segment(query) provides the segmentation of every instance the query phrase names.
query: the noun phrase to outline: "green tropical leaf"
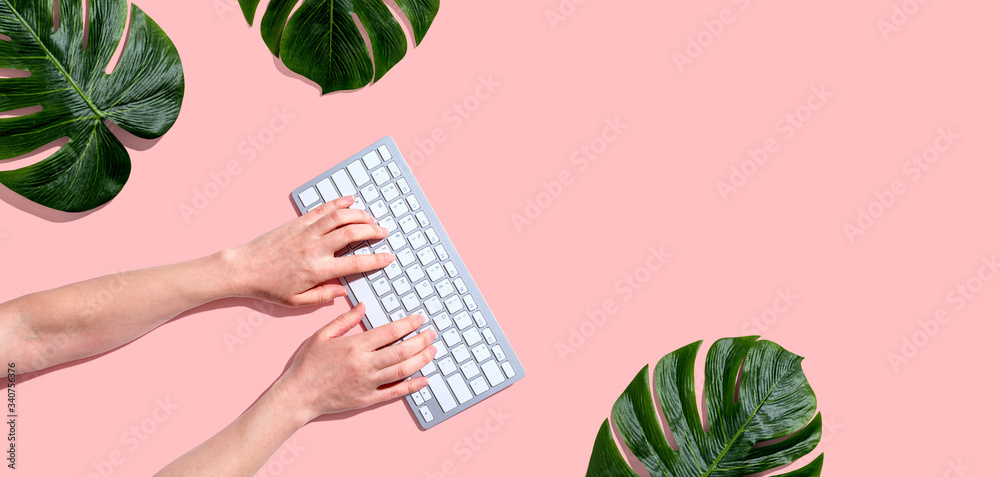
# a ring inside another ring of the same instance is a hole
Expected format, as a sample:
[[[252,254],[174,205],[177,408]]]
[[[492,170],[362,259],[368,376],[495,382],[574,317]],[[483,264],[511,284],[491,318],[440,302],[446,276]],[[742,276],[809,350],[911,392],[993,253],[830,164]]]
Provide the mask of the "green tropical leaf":
[[[269,0],[261,24],[261,34],[268,48],[291,70],[319,84],[323,94],[335,91],[356,89],[378,81],[407,54],[407,42],[403,29],[383,0],[304,0],[299,8],[291,13],[298,0]],[[440,0],[395,0],[411,24],[417,46],[422,41],[439,9]],[[247,21],[252,24],[260,0],[238,0]],[[371,55],[354,18],[355,14],[371,41]]]
[[[183,96],[184,82],[180,58],[174,45],[158,25],[136,6],[132,5],[129,36],[118,64],[110,75],[105,73],[124,31],[127,15],[125,0],[90,0],[86,40],[82,0],[60,0],[59,5],[59,25],[54,29],[53,0],[0,0],[0,32],[11,40],[0,39],[0,68],[30,71],[30,77],[0,78],[0,112],[41,105],[42,111],[0,120],[0,161],[26,154],[58,139],[68,137],[68,142],[50,157],[30,166],[0,173],[0,183],[28,199],[54,209],[70,212],[87,211],[106,203],[118,194],[129,177],[131,166],[128,152],[106,125],[106,120],[139,137],[149,139],[160,137],[172,126],[178,116]]]
[[[695,358],[702,342],[696,342],[664,356],[656,366],[654,376],[663,414],[679,448],[673,451],[659,422],[649,383],[648,366],[643,368],[615,403],[611,416],[625,443],[651,476],[678,477],[738,477],[766,471],[788,464],[806,455],[818,445],[822,434],[822,416],[818,414],[816,398],[801,368],[802,358],[769,341],[758,341],[756,336],[720,339],[710,349],[705,367],[705,399],[710,430],[704,432],[696,399],[694,379]],[[587,473],[587,477],[638,476],[621,455],[606,418],[598,433]],[[775,477],[812,477],[820,475],[824,457],[820,455],[805,467]]]

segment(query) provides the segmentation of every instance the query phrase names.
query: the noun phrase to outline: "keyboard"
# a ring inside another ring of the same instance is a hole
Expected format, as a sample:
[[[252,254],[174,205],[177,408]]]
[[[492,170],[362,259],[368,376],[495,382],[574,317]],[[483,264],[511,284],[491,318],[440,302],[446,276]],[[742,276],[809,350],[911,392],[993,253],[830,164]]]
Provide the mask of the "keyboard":
[[[417,373],[428,378],[428,387],[405,398],[421,427],[428,429],[482,401],[524,377],[525,372],[481,293],[392,138],[386,137],[313,179],[291,193],[300,215],[336,198],[350,195],[356,198],[352,207],[368,211],[389,233],[388,238],[372,243],[359,241],[338,252],[337,256],[379,253],[393,253],[397,259],[385,269],[341,278],[352,303],[366,303],[365,327],[369,330],[412,315],[430,317],[429,323],[404,339],[430,328],[437,332],[435,359]]]

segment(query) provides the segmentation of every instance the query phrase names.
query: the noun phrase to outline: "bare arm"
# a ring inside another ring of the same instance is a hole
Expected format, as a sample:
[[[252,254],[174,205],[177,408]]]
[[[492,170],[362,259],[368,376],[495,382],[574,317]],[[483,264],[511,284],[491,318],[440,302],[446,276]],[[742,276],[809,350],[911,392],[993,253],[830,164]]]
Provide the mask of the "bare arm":
[[[22,297],[0,305],[0,361],[17,363],[17,373],[29,372],[108,351],[136,339],[187,310],[212,301],[229,297],[251,297],[289,306],[298,306],[325,303],[347,294],[341,285],[327,282],[338,277],[384,267],[394,259],[388,254],[335,258],[334,252],[355,241],[384,238],[387,234],[366,212],[347,208],[353,203],[353,197],[345,197],[326,204],[239,248],[227,250],[193,261],[112,275]]]

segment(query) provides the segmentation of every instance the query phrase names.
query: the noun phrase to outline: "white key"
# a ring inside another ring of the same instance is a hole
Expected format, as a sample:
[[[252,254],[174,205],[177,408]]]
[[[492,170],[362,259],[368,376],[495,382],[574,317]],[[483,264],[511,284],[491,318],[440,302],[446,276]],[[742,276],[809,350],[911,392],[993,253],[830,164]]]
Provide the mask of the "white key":
[[[427,268],[426,272],[431,281],[435,282],[445,276],[445,273],[442,266],[436,263],[431,266]]]
[[[423,232],[418,230],[407,237],[413,249],[418,249],[428,244]]]
[[[453,278],[458,276],[458,272],[457,268],[454,264],[453,262],[449,261],[445,263],[445,268],[447,271],[449,276],[453,277]]]
[[[374,253],[379,254],[383,253],[388,254],[392,254],[391,250],[388,245],[383,242],[379,242],[378,244],[377,242],[377,247],[374,248]]]
[[[435,260],[434,258],[434,254],[431,250],[429,246],[417,252],[417,255],[422,265],[426,266]]]
[[[471,379],[479,374],[479,368],[475,362],[470,360],[470,361],[461,366],[461,370],[466,379]]]
[[[443,306],[439,299],[436,297],[431,297],[425,304],[425,305],[430,313],[434,314],[442,310]]]
[[[448,256],[447,252],[444,247],[443,244],[439,244],[434,247],[435,252],[442,261],[447,260]]]
[[[429,376],[437,371],[437,369],[433,361],[431,361],[420,370],[421,374],[424,376]]]
[[[472,399],[472,395],[467,385],[460,375],[456,374],[450,376],[447,381],[449,386],[454,393],[456,398],[461,405]]]
[[[375,292],[377,296],[381,296],[390,291],[391,288],[387,279],[385,278],[380,278],[372,283],[372,287]]]
[[[484,327],[488,324],[487,323],[481,311],[476,311],[473,313],[473,317],[479,327]]]
[[[349,207],[350,209],[363,210],[365,209],[365,205],[364,201],[356,196],[353,198],[355,199],[351,206]]]
[[[433,416],[431,412],[427,406],[423,406],[419,408],[420,413],[425,422],[429,423],[433,420]]]
[[[473,354],[475,357],[477,362],[481,362],[491,357],[490,351],[485,343],[481,343],[472,349]]]
[[[318,183],[316,185],[322,197],[324,202],[329,202],[334,200],[340,197],[332,182],[330,178],[326,178]]]
[[[470,310],[475,310],[479,307],[478,306],[474,299],[471,295],[465,295],[463,298],[466,305],[469,309]]]
[[[428,219],[426,215],[423,211],[420,211],[415,214],[417,220],[421,227],[426,227],[430,225],[429,219]]]
[[[376,184],[380,186],[391,180],[391,176],[385,167],[381,167],[376,170],[372,172],[372,177]]]
[[[432,397],[430,391],[426,386],[419,391],[420,396],[425,400],[423,401],[429,401]]]
[[[482,340],[481,334],[479,332],[477,328],[471,328],[464,332],[463,336],[467,344],[471,346],[477,343]]]
[[[455,287],[458,292],[462,294],[468,293],[468,289],[464,282],[463,278],[459,278],[454,281],[454,283]]]
[[[395,222],[392,217],[386,217],[379,221],[378,220],[378,225],[386,228],[388,232],[392,232],[392,231],[396,230],[397,226]]]
[[[449,280],[443,280],[435,285],[436,288],[441,298],[445,298],[455,292],[454,288]],[[471,319],[470,322],[471,325]]]
[[[381,302],[386,312],[390,312],[394,310],[400,306],[399,302],[395,295],[389,295],[381,299]]]
[[[377,150],[383,161],[387,161],[391,159],[392,157],[386,145],[380,145]],[[395,165],[394,163],[391,165]]]
[[[376,270],[374,271],[364,272],[365,277],[369,279],[369,280],[373,280],[381,276],[383,272],[380,270]]]
[[[476,395],[480,395],[489,389],[489,387],[486,381],[482,376],[471,381],[470,382],[473,391]]]
[[[404,296],[401,299],[402,302],[407,311],[411,311],[416,308],[420,305],[420,301],[413,292],[409,294]]]
[[[440,369],[442,374],[446,376],[456,371],[457,370],[457,366],[455,362],[451,357],[447,357],[438,362],[438,365]]]
[[[391,204],[390,207],[394,216],[398,218],[402,215],[408,212],[408,210],[404,200],[400,199]]]
[[[400,196],[399,190],[397,188],[394,184],[388,184],[380,189],[383,196],[388,202]]]
[[[433,288],[426,279],[415,286],[415,290],[421,299],[425,298],[433,293]]]
[[[482,332],[485,339],[487,343],[492,345],[492,344],[496,343],[496,338],[494,334],[490,328],[485,328]]]
[[[395,322],[407,317],[408,316],[406,312],[402,309],[400,309],[395,311],[390,314],[390,318],[392,322]]]
[[[406,240],[401,232],[396,232],[396,233],[389,235],[387,239],[393,250],[397,250],[407,244]]]
[[[410,395],[410,396],[417,405],[419,405],[423,404],[425,400],[423,398],[420,394],[419,392],[415,392]]]
[[[401,279],[396,280],[392,283],[397,295],[401,295],[406,292],[408,292],[411,288],[409,281],[404,278],[399,278]]]
[[[373,216],[377,219],[389,213],[388,207],[386,205],[383,201],[379,200],[379,201],[371,205],[369,210],[372,216]]]
[[[405,178],[400,178],[396,183],[401,193],[405,195],[406,194],[410,194],[411,190]]]
[[[411,250],[406,249],[401,252],[397,253],[397,260],[401,266],[408,266],[414,262],[416,258]]]
[[[332,175],[331,177],[336,185],[336,188],[345,196],[353,196],[358,192],[348,176],[347,171],[343,170],[339,170]]]
[[[467,312],[464,311],[454,316],[454,321],[459,330],[463,330],[468,327],[472,325],[472,320]]]
[[[428,385],[431,389],[432,393],[444,412],[448,412],[458,406],[446,386],[443,379],[440,374],[435,374],[428,378]]]
[[[501,366],[505,374],[508,378],[513,378],[515,375],[515,371],[513,367],[510,362],[504,362]]]
[[[393,177],[398,177],[401,175],[401,171],[397,164],[394,162],[390,162],[387,166],[389,170]],[[384,160],[389,160],[385,157],[383,157]]]
[[[449,311],[449,313],[454,313],[462,308],[462,304],[461,300],[458,295],[454,295],[445,300],[445,304]]]
[[[445,343],[449,348],[460,342],[460,337],[458,331],[455,329],[450,329],[443,332],[441,336]]]
[[[506,358],[505,354],[502,349],[500,345],[496,345],[491,348],[493,355],[494,355],[498,361],[504,361]]]
[[[439,340],[432,344],[436,350],[436,354],[434,358],[435,360],[439,360],[444,357],[448,355],[448,350],[446,346]],[[438,365],[441,366],[441,362],[438,362]]]
[[[317,193],[315,188],[311,187],[299,193],[299,197],[301,202],[304,206],[308,206],[318,201],[320,197]]]
[[[361,194],[366,202],[370,202],[374,200],[379,197],[378,189],[376,188],[374,184],[370,184],[361,188]]]
[[[415,315],[419,315],[425,318],[425,319],[428,318],[428,314],[422,307],[411,314]],[[427,325],[426,325],[418,331],[422,332],[432,328],[431,327],[428,323]]]
[[[444,313],[438,315],[433,318],[434,323],[438,330],[443,330],[451,326],[452,323],[448,315]]]
[[[403,273],[400,265],[394,261],[387,266],[384,270],[386,274],[389,279],[394,279],[398,276]]]
[[[436,232],[433,228],[429,228],[426,232],[426,234],[429,240],[432,244],[438,243],[440,239],[439,238]]]
[[[411,282],[415,282],[419,280],[424,276],[422,268],[418,265],[414,265],[406,269],[407,275]]]
[[[470,359],[471,355],[468,349],[465,345],[461,345],[452,349],[452,354],[455,358],[456,362],[461,363],[469,359]]]
[[[506,380],[504,376],[496,362],[497,361],[490,360],[482,365],[482,371],[483,373],[489,381],[491,386],[496,386]]]
[[[378,155],[375,151],[371,151],[363,156],[362,158],[367,168],[370,169],[376,167],[381,161]]]
[[[357,160],[348,165],[347,170],[350,174],[356,185],[361,186],[368,182],[370,179],[367,173],[367,171],[361,160]]]
[[[399,225],[404,233],[408,234],[414,230],[417,229],[418,225],[416,221],[412,216],[409,215],[399,220]]]
[[[410,196],[406,199],[411,209],[415,211],[419,209],[420,208],[420,204],[418,200],[417,200],[415,196]]]

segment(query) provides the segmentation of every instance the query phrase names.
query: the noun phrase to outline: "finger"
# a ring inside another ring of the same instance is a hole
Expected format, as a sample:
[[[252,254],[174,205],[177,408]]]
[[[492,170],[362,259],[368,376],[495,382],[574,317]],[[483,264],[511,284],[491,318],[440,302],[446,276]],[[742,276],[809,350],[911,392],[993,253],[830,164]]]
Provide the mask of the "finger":
[[[345,196],[323,204],[320,206],[308,212],[302,216],[302,219],[309,224],[313,224],[319,219],[329,214],[338,209],[346,209],[354,204],[355,198],[352,196]]]
[[[336,229],[329,232],[323,238],[325,244],[331,250],[339,250],[351,243],[367,240],[371,240],[375,241],[383,239],[388,236],[388,230],[385,228],[374,223],[355,222],[338,225]],[[321,219],[319,223],[326,223],[327,219]]]
[[[378,327],[363,334],[366,346],[370,350],[376,350],[396,341],[419,328],[430,320],[420,315],[414,315],[395,322]]]
[[[322,338],[327,339],[342,336],[360,323],[364,315],[366,309],[364,303],[360,303],[349,311],[337,317],[318,331],[317,335]]]
[[[364,210],[344,208],[338,208],[319,218],[312,224],[308,228],[309,232],[317,236],[323,236],[339,228],[349,224],[374,224],[374,218]]]
[[[422,348],[415,354],[409,357],[403,361],[375,372],[374,378],[378,384],[383,384],[392,383],[403,379],[416,373],[433,359],[436,353],[435,347],[428,344]],[[418,338],[411,338],[408,342]]]
[[[344,277],[354,274],[366,272],[383,268],[389,265],[396,258],[391,254],[382,253],[380,254],[374,254],[352,255],[335,258],[329,262],[329,265],[326,271],[327,276],[334,277]]]
[[[293,306],[305,306],[323,304],[332,302],[337,298],[347,296],[346,288],[338,284],[329,283],[317,286],[305,292],[293,296],[290,304]]]
[[[427,330],[414,337],[396,345],[390,346],[377,350],[372,358],[372,363],[376,369],[381,370],[398,364],[416,355],[427,348],[433,341],[436,337],[436,333],[432,330]],[[393,380],[397,380],[402,378],[398,378]]]
[[[412,379],[403,381],[393,385],[381,388],[375,391],[374,399],[378,402],[382,402],[399,398],[418,391],[427,386],[427,377],[416,377]]]

